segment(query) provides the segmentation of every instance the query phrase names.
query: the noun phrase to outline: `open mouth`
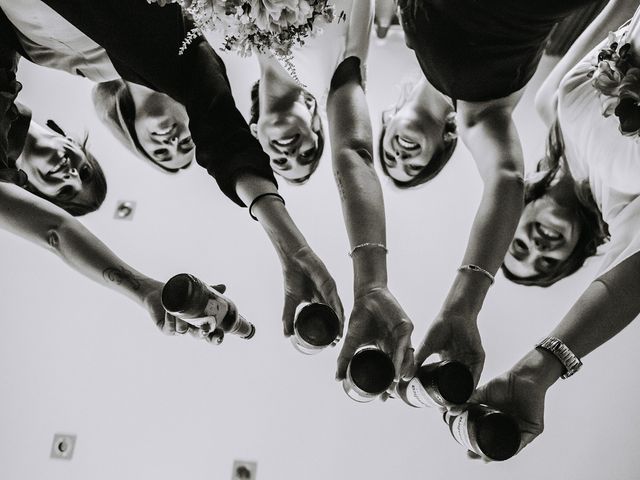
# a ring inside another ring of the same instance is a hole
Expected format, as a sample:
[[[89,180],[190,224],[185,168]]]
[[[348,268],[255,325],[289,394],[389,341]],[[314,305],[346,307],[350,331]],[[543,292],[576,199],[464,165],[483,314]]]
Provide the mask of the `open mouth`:
[[[69,167],[70,163],[70,159],[66,156],[59,156],[62,154],[58,154],[60,159],[53,168],[52,168],[46,173],[47,177],[55,174]]]
[[[544,239],[551,241],[556,241],[562,239],[563,235],[555,229],[545,226],[538,222],[535,222],[534,227],[537,234]]]
[[[282,147],[288,147],[294,144],[300,137],[299,133],[294,135],[286,137],[283,137],[277,140],[273,140],[272,143],[277,146]]]
[[[413,151],[419,149],[420,149],[420,144],[404,137],[397,135],[395,138],[398,145],[400,147],[405,150],[409,151]]]
[[[155,131],[152,131],[151,134],[155,136],[167,136],[171,135],[174,131],[176,127],[176,123],[172,123],[168,125],[163,127],[161,125],[161,128]]]

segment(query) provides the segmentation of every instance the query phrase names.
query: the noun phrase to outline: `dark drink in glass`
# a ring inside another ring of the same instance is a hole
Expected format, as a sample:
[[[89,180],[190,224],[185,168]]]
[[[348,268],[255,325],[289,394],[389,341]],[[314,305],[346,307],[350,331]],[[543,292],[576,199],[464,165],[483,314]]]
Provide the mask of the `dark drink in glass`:
[[[332,308],[326,304],[318,303],[303,303],[298,306],[294,322],[294,335],[291,336],[291,340],[296,349],[305,354],[314,354],[319,352],[334,342],[340,333],[340,322],[338,317]]]
[[[364,346],[357,350],[349,363],[347,370],[346,377],[343,381],[343,388],[349,397],[358,402],[367,402],[371,401],[384,392],[390,387],[393,382],[395,374],[395,369],[392,361],[386,353],[376,346]]]
[[[234,334],[246,339],[252,338],[255,332],[255,327],[238,313],[236,306],[233,302],[210,286],[203,282],[193,275],[183,273],[174,276],[164,285],[162,293],[162,304],[167,312],[199,328],[208,323],[212,323],[211,332],[216,328],[222,329],[225,334]]]
[[[519,427],[515,419],[511,416],[494,408],[481,404],[469,404],[461,414],[455,416],[446,411],[442,417],[448,425],[452,435],[458,442],[469,450],[489,460],[498,461],[506,460],[516,454],[520,446],[521,438]]]
[[[449,407],[464,404],[469,398],[473,392],[473,378],[468,368],[462,363],[455,361],[440,361],[440,362],[423,365],[418,369],[414,377],[407,381],[401,380],[397,388],[398,395],[408,404],[415,407]]]

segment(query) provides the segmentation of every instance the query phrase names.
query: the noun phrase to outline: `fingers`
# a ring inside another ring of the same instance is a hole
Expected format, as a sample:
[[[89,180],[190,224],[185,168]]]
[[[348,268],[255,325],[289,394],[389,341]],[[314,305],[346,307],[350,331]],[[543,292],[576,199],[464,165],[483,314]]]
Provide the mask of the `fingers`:
[[[224,332],[221,328],[216,328],[210,333],[205,336],[206,341],[212,344],[217,345],[221,344],[224,338]]]
[[[432,343],[431,344],[429,333],[424,339],[423,339],[418,348],[415,354],[415,365],[423,365],[426,359],[435,352]]]
[[[212,288],[222,294],[224,294],[225,293],[227,288],[226,285],[222,284],[218,284],[216,285],[211,285]]]
[[[165,313],[164,317],[164,321],[160,327],[161,331],[166,335],[174,335],[175,333],[175,326],[176,318],[171,315],[167,313]]]
[[[354,339],[354,337],[350,337],[348,333],[347,336],[339,355],[337,361],[336,380],[340,381],[344,379],[346,375],[349,363],[359,345],[357,343]]]
[[[403,359],[401,370],[401,378],[403,379],[410,380],[414,376],[416,368],[416,364],[414,362],[414,349],[410,346],[406,351],[404,361]]]
[[[285,294],[285,298],[284,303],[282,320],[283,322],[284,334],[287,338],[294,334],[294,321],[295,313],[297,306],[299,302],[289,294]]]
[[[176,318],[175,321],[175,333],[182,335],[189,332],[190,330],[190,324],[185,321],[178,318]]]
[[[335,282],[329,275],[327,279],[326,279],[317,286],[316,291],[317,294],[323,302],[330,306],[335,312],[339,319],[341,328],[337,340],[339,341],[342,337],[342,332],[344,324],[344,310],[339,296],[337,291],[337,287]]]
[[[407,366],[407,354],[413,350],[410,346],[412,326],[410,322],[406,321],[396,327],[394,332],[395,340],[395,349],[393,355],[393,362],[395,370],[395,382],[397,382],[406,375],[410,375],[412,372],[406,370],[406,368],[411,369],[413,365],[413,358]]]

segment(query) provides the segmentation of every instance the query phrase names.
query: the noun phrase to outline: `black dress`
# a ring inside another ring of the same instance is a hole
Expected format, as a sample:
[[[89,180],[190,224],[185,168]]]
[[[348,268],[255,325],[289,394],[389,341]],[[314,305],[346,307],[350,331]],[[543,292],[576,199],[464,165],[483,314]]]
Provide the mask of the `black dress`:
[[[200,37],[191,44],[182,56],[177,53],[191,26],[184,18],[179,7],[174,4],[163,7],[140,0],[42,0],[86,35],[105,49],[118,73],[126,80],[137,83],[168,95],[185,106],[190,120],[189,126],[196,149],[196,161],[214,176],[221,190],[236,203],[243,205],[235,191],[236,180],[240,174],[249,172],[275,183],[268,157],[251,133],[247,123],[236,107],[224,64],[205,39]]]
[[[407,44],[414,52],[426,77],[435,88],[452,98],[467,101],[485,101],[505,97],[525,86],[533,75],[541,58],[548,35],[556,23],[577,8],[592,3],[597,0],[400,0],[401,17]]]

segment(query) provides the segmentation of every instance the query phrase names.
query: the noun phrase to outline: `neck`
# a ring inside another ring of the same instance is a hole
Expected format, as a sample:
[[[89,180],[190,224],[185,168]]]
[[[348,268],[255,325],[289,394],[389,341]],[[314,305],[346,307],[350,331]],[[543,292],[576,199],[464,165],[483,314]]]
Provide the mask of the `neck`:
[[[451,100],[430,84],[424,77],[413,89],[409,95],[406,105],[413,109],[418,113],[434,120],[442,121],[448,114],[454,110]]]
[[[143,105],[147,102],[147,100],[153,95],[157,93],[152,90],[137,84],[131,82],[125,81],[125,82],[133,100],[136,111]]]
[[[289,110],[292,106],[300,97],[302,89],[291,77],[273,56],[259,55],[259,60],[261,72],[259,95],[260,99],[260,116],[284,113]]]

